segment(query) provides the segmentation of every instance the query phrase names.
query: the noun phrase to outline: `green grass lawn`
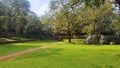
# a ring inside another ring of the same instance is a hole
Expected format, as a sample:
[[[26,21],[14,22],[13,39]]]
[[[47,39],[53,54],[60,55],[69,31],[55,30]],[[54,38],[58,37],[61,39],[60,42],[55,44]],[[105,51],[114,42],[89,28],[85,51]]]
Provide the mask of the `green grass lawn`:
[[[50,47],[51,48],[41,50],[28,54],[18,57],[10,59],[5,61],[1,61],[0,64],[0,68],[120,68],[120,46],[118,45],[87,45],[79,43],[75,44],[70,44],[66,42],[63,42],[61,43],[56,46]],[[31,46],[36,47],[34,46],[41,45],[40,43],[36,43],[36,42],[34,43],[38,45],[32,45],[31,43]],[[29,45],[24,45],[20,45],[21,47],[22,49],[22,46],[24,47],[23,48],[28,46],[29,48]],[[3,51],[7,51],[7,50],[10,47],[6,47],[7,49]],[[1,52],[1,51],[3,50],[0,49],[0,54],[5,52]],[[16,47],[19,46],[19,45],[15,45]],[[18,49],[14,50],[15,51],[20,48],[16,48]],[[44,44],[44,43],[45,42],[41,43]],[[13,47],[12,49],[14,49]]]
[[[40,40],[36,41],[30,41],[22,43],[18,43],[4,44],[0,44],[0,56],[1,56],[13,53],[23,51],[24,50],[33,48],[38,47],[43,45],[47,45],[49,43],[54,42],[51,40]]]

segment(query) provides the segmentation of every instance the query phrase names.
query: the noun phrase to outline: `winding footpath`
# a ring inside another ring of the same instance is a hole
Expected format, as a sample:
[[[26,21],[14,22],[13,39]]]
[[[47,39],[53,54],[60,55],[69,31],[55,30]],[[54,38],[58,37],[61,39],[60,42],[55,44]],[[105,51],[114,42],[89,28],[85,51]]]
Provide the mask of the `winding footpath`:
[[[34,52],[39,50],[48,48],[55,45],[61,43],[59,42],[53,42],[55,43],[50,43],[50,44],[39,47],[26,50],[19,52],[11,54],[6,55],[4,56],[0,56],[0,61],[8,60],[9,59],[23,55]]]

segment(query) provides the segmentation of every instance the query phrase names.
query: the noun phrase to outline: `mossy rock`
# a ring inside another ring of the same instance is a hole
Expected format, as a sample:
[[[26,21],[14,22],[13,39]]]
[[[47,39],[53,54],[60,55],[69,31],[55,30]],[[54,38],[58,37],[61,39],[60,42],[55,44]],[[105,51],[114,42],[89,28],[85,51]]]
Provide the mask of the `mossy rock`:
[[[99,44],[99,37],[96,35],[90,35],[92,36],[88,36],[85,42],[87,44]]]

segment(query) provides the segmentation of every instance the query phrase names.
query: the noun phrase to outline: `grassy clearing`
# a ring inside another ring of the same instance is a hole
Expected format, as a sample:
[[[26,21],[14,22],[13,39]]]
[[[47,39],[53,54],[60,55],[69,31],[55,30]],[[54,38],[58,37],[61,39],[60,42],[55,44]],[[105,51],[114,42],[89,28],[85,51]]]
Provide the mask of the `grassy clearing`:
[[[120,46],[118,45],[109,45],[111,46],[106,45],[102,45],[94,46],[96,45],[91,45],[77,44],[73,43],[75,44],[70,44],[66,42],[61,42],[63,43],[59,44],[56,46],[46,49],[38,51],[33,53],[27,54],[23,56],[18,57],[8,60],[1,62],[0,63],[0,68],[120,68]]]
[[[24,50],[33,48],[38,47],[43,45],[47,45],[49,43],[54,42],[51,40],[45,40],[47,41],[43,40],[39,40],[37,41],[33,41],[21,43],[17,43],[5,44],[0,44],[0,56],[9,54],[22,51]]]

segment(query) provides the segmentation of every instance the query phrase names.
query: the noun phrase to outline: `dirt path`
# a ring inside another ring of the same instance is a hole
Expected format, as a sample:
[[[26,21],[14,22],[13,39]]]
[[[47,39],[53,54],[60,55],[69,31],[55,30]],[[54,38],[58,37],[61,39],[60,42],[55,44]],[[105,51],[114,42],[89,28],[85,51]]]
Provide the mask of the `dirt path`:
[[[39,50],[48,48],[55,45],[56,44],[58,44],[58,42],[54,42],[56,43],[53,43],[39,47],[26,50],[19,52],[11,54],[10,54],[3,56],[0,57],[0,61],[7,60],[11,58],[12,58],[26,54],[34,52]]]

